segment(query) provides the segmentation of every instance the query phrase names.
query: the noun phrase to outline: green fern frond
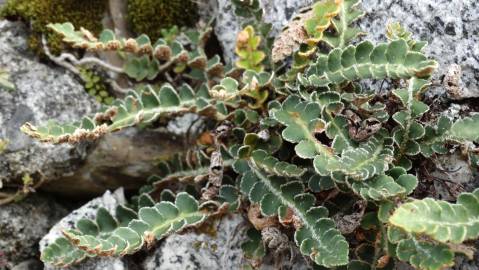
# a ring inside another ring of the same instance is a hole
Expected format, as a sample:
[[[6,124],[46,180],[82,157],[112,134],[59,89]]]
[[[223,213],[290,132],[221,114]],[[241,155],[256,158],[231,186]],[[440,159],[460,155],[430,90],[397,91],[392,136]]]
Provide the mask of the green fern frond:
[[[100,208],[97,212],[95,220],[85,219],[81,219],[77,222],[75,231],[91,238],[106,238],[111,236],[113,231],[121,226],[127,226],[128,223],[137,217],[137,213],[133,210],[120,204],[116,209],[116,213],[114,218],[105,208]],[[84,260],[85,258],[95,256],[88,250],[84,250],[73,244],[66,238],[60,237],[44,249],[41,255],[42,261],[55,266],[66,267]]]
[[[283,102],[280,109],[270,112],[271,117],[287,127],[282,132],[282,137],[286,140],[293,143],[297,143],[295,150],[298,156],[305,158],[313,158],[317,154],[324,155],[326,158],[332,156],[334,151],[330,147],[323,144],[318,140],[316,139],[314,135],[325,131],[326,127],[326,122],[320,118],[321,116],[321,108],[319,104],[314,102],[307,102],[302,100],[299,96],[291,95]]]
[[[128,222],[127,225],[121,225],[111,216],[102,215],[103,218],[99,219],[95,222],[88,220],[82,220],[77,224],[77,228],[73,230],[67,230],[63,232],[66,238],[75,246],[87,254],[88,257],[103,256],[122,256],[134,253],[146,245],[150,245],[154,240],[159,240],[172,233],[180,231],[187,227],[195,226],[201,223],[208,217],[209,213],[200,209],[197,201],[189,194],[182,192],[177,195],[174,203],[165,201],[152,205],[148,204],[139,208],[138,213],[138,217]],[[60,252],[53,246],[44,251],[43,260],[56,265],[62,265],[65,259],[70,260],[70,257],[77,253],[71,252],[69,257],[65,257],[63,251]],[[78,252],[84,258],[85,254]]]
[[[43,142],[48,142],[56,144],[68,142],[73,144],[85,140],[94,140],[108,133],[120,130],[124,128],[134,126],[141,123],[146,124],[150,123],[165,115],[176,115],[191,112],[195,112],[201,115],[217,117],[222,118],[221,114],[217,113],[214,106],[210,104],[208,93],[202,92],[195,93],[186,83],[176,91],[170,84],[165,84],[158,90],[148,86],[138,92],[131,90],[123,100],[117,100],[103,112],[96,115],[94,119],[87,117],[83,118],[81,122],[61,124],[51,121],[46,126],[36,127],[29,123],[24,124],[20,129],[25,133],[30,136]]]
[[[461,243],[466,240],[475,239],[479,236],[479,189],[471,193],[463,193],[458,197],[456,205],[443,201],[438,201],[431,198],[426,198],[422,200],[415,200],[411,202],[405,203],[395,210],[389,221],[392,225],[402,228],[407,232],[426,235],[437,241],[444,243]]]
[[[360,145],[356,148],[349,148],[343,151],[339,158],[326,158],[322,156],[315,157],[314,162],[314,166],[317,172],[322,175],[328,175],[332,173],[340,173],[345,176],[350,177],[359,181],[363,179],[367,179],[376,175],[384,173],[386,171],[393,158],[393,147],[391,138],[388,137],[387,131],[383,130],[377,134],[366,142]]]
[[[354,81],[360,79],[382,79],[386,78],[399,79],[408,79],[412,77],[425,78],[429,77],[437,67],[437,62],[433,60],[428,60],[424,54],[409,49],[406,40],[400,39],[386,44],[385,42],[375,46],[369,41],[362,42],[355,46],[351,45],[343,49],[339,48],[334,49],[327,55],[323,55],[319,56],[317,62],[313,65],[305,75],[299,75],[298,79],[301,84],[305,86],[324,87],[332,84],[337,85],[349,81]]]
[[[301,182],[297,181],[288,181],[284,178],[273,176],[268,176],[253,166],[251,166],[251,170],[243,175],[240,184],[241,191],[247,196],[251,202],[260,204],[260,209],[264,215],[269,216],[277,214],[280,218],[285,216],[289,207],[301,222],[300,226],[295,233],[295,242],[300,248],[302,254],[311,258],[316,264],[328,267],[330,267],[348,264],[348,245],[345,239],[335,227],[333,220],[328,217],[328,212],[326,208],[315,206],[315,199],[312,194],[304,193],[305,188]]]
[[[359,28],[352,26],[351,25],[359,19],[366,14],[357,8],[361,4],[361,0],[339,0],[344,3],[340,6],[339,14],[338,18],[334,18],[332,22],[335,32],[333,33],[325,33],[323,38],[326,43],[330,46],[334,48],[343,48],[349,44],[353,39],[362,34]]]

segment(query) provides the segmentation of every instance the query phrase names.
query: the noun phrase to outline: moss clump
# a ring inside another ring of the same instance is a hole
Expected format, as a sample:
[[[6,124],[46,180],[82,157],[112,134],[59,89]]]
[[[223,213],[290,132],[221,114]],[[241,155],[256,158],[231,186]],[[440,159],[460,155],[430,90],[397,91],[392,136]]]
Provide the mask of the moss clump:
[[[29,41],[31,48],[38,53],[42,52],[41,35],[45,34],[47,38],[48,44],[52,52],[56,54],[60,53],[63,48],[62,39],[59,35],[51,32],[45,25],[52,23],[71,22],[77,27],[83,27],[92,31],[98,33],[103,29],[101,21],[108,5],[106,0],[73,0],[8,0],[0,12],[0,16],[12,19],[21,19],[30,23],[32,34]]]
[[[92,70],[88,69],[80,69],[82,79],[86,82],[84,86],[86,91],[92,96],[100,103],[104,104],[109,105],[113,102],[114,98],[110,94],[107,87],[106,83],[102,79],[99,74]]]
[[[146,34],[153,40],[155,40],[162,36],[161,29],[169,28],[175,25],[182,26],[192,26],[198,20],[197,8],[196,4],[190,0],[128,0],[128,16],[132,30],[139,34]]]

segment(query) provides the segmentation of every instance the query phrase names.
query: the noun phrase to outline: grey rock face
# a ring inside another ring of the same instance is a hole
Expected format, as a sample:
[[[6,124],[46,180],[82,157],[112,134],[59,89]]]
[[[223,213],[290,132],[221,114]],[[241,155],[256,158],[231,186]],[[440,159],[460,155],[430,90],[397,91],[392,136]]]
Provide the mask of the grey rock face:
[[[45,124],[50,118],[60,122],[69,122],[78,120],[85,115],[93,115],[100,107],[85,91],[82,85],[69,73],[62,68],[54,68],[37,62],[28,51],[26,34],[28,30],[22,24],[5,21],[0,21],[0,69],[10,73],[10,80],[16,87],[15,91],[0,90],[0,140],[9,141],[6,150],[0,154],[0,183],[21,178],[25,174],[33,174],[40,172],[49,182],[41,188],[47,191],[77,198],[89,198],[100,195],[107,189],[115,189],[122,186],[128,189],[135,189],[142,185],[148,176],[158,172],[154,165],[154,161],[163,159],[181,150],[184,145],[180,139],[164,134],[167,132],[159,132],[131,129],[109,135],[95,143],[83,143],[76,146],[66,145],[52,145],[38,142],[29,138],[20,131],[20,127],[27,121],[37,125]]]
[[[436,72],[435,79],[439,79],[446,74],[448,67],[452,64],[459,64],[462,68],[463,92],[468,93],[468,97],[474,97],[479,96],[479,38],[479,4],[473,0],[427,0],[423,1],[409,0],[363,0],[361,5],[367,15],[359,21],[361,28],[369,33],[366,38],[376,41],[385,41],[385,27],[388,22],[399,22],[405,27],[412,32],[415,38],[428,41],[429,45],[426,50],[427,54],[436,59],[440,65],[438,72]],[[241,19],[235,16],[230,1],[226,0],[217,0],[218,10],[215,31],[224,50],[225,58],[229,61],[235,58],[234,51],[236,36],[240,28]],[[277,33],[287,22],[299,8],[307,6],[314,1],[308,0],[259,0],[265,11],[265,21],[273,23],[273,32]],[[444,87],[433,92],[437,95],[444,95]]]
[[[61,173],[71,171],[76,163],[86,155],[85,148],[66,146],[53,146],[35,142],[19,131],[21,125],[28,121],[38,124],[44,123],[49,119],[57,119],[61,121],[70,121],[78,119],[83,115],[92,113],[98,108],[93,99],[88,96],[81,85],[69,74],[60,68],[52,68],[33,60],[32,56],[28,55],[26,34],[27,30],[22,24],[5,21],[0,21],[0,68],[10,74],[10,81],[15,84],[17,90],[11,91],[0,89],[0,139],[8,141],[7,149],[0,155],[0,181],[6,181],[19,178],[24,174],[34,174],[41,171],[47,178],[53,178]]]
[[[194,232],[189,232],[181,235],[177,234],[172,235],[166,238],[159,248],[156,249],[153,254],[148,257],[143,264],[144,269],[166,270],[181,269],[241,269],[243,255],[240,246],[245,238],[246,225],[243,218],[239,215],[223,217],[216,226],[216,236],[212,236],[204,234],[198,234]]]
[[[479,96],[479,45],[479,4],[473,0],[429,0],[425,1],[405,0],[363,0],[363,8],[367,13],[366,17],[362,19],[360,24],[363,29],[369,32],[368,37],[374,40],[384,40],[385,26],[388,22],[399,22],[411,32],[416,39],[427,40],[429,44],[426,50],[427,55],[437,60],[440,66],[434,77],[438,79],[444,75],[451,64],[459,64],[462,68],[462,81],[467,89],[463,91]],[[442,87],[438,94],[445,94]]]
[[[114,213],[116,207],[120,204],[124,204],[126,201],[124,196],[123,189],[119,189],[112,193],[108,191],[102,196],[94,199],[85,204],[62,219],[52,227],[48,233],[42,238],[39,244],[41,251],[47,246],[58,238],[62,236],[61,230],[65,229],[72,229],[78,220],[84,218],[94,219],[96,215],[98,208],[103,207],[112,213]],[[107,269],[120,270],[127,269],[126,265],[121,258],[96,258],[87,260],[76,266],[68,268],[74,270],[96,270]],[[49,270],[62,269],[46,265],[44,269]]]
[[[43,235],[48,232],[49,228],[53,225],[63,216],[67,213],[66,209],[51,199],[38,195],[32,195],[22,201],[17,203],[0,206],[0,261],[10,267],[12,267],[27,259],[38,256],[37,244]]]

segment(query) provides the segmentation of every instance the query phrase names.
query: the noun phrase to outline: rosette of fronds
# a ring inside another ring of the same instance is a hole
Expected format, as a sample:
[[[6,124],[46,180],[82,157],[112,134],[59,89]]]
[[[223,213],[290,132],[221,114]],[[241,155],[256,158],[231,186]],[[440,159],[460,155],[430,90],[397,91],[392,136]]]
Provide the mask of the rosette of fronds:
[[[133,200],[138,206],[121,209],[123,214],[112,215],[100,210],[95,220],[83,220],[44,250],[42,258],[47,263],[66,266],[91,256],[119,256],[134,253],[169,234],[199,225],[207,218],[213,219],[229,212],[245,213],[255,229],[250,231],[242,249],[252,266],[258,267],[266,253],[275,251],[265,232],[274,231],[282,235],[282,247],[294,247],[318,267],[358,269],[392,269],[397,261],[406,261],[417,269],[438,270],[453,265],[456,252],[471,256],[470,241],[479,237],[479,191],[461,194],[455,203],[428,198],[417,199],[417,187],[426,184],[420,173],[423,162],[458,149],[473,162],[477,152],[475,143],[479,143],[479,116],[473,112],[455,121],[445,116],[434,117],[424,96],[437,63],[423,52],[426,43],[412,39],[412,34],[396,23],[387,27],[387,42],[375,43],[369,41],[353,42],[362,32],[355,23],[364,14],[359,8],[359,0],[320,0],[293,20],[277,39],[272,54],[268,48],[268,39],[258,25],[251,23],[239,33],[236,49],[238,56],[237,68],[223,70],[219,57],[208,59],[201,46],[189,46],[173,38],[152,44],[146,36],[121,40],[106,30],[98,39],[85,30],[77,31],[69,24],[51,26],[64,35],[67,42],[86,50],[114,51],[131,54],[133,66],[127,69],[132,78],[144,81],[156,79],[165,63],[171,63],[165,69],[178,75],[167,84],[147,85],[114,102],[96,115],[71,124],[52,123],[37,127],[27,123],[21,129],[33,138],[52,143],[78,142],[137,125],[146,128],[187,113],[195,113],[206,123],[202,134],[191,143],[187,156],[177,155],[158,164],[162,173],[151,177],[148,183]],[[260,20],[262,12],[259,1],[234,1],[236,13],[253,20]],[[287,60],[277,70],[269,66],[267,55],[278,61],[293,57],[292,67],[287,67]],[[389,91],[378,91],[374,84],[365,87],[370,79],[388,81]],[[203,33],[186,33],[191,44],[204,44]]]

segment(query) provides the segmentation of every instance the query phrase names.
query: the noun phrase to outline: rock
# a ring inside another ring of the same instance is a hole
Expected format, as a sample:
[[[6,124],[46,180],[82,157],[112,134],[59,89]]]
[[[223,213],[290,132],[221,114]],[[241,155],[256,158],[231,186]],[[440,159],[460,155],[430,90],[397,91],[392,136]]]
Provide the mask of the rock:
[[[38,242],[58,220],[67,213],[66,209],[53,200],[44,196],[38,194],[34,194],[19,202],[0,206],[0,269],[2,262],[8,266],[12,267],[28,259],[38,256]]]
[[[153,254],[146,258],[143,264],[144,269],[166,270],[179,269],[239,269],[242,264],[242,251],[240,247],[245,238],[245,230],[247,226],[243,218],[239,215],[233,215],[222,218],[216,225],[215,236],[204,234],[199,234],[193,231],[183,234],[174,234],[166,238],[159,248],[156,249]]]
[[[458,151],[452,154],[438,156],[435,162],[437,169],[431,173],[431,176],[435,178],[434,186],[437,193],[435,198],[443,200],[454,201],[462,190],[461,187],[474,180],[474,177],[472,169],[468,162]]]
[[[479,49],[477,45],[479,41],[479,22],[479,6],[476,1],[448,0],[428,0],[424,1],[408,0],[363,0],[361,6],[367,15],[358,22],[361,28],[369,33],[366,38],[376,41],[385,41],[385,27],[388,22],[399,22],[405,27],[412,32],[415,38],[428,41],[429,45],[426,49],[427,55],[436,59],[440,65],[439,69],[433,79],[441,79],[446,73],[450,65],[457,64],[461,66],[463,71],[461,78],[464,83],[462,91],[467,92],[469,97],[479,97]],[[217,15],[215,32],[224,50],[225,59],[229,62],[234,58],[234,51],[236,36],[239,30],[242,20],[234,15],[233,8],[229,0],[211,0],[217,2]],[[314,1],[308,0],[259,0],[265,11],[265,21],[273,23],[273,32],[277,33],[300,7],[309,6]],[[444,87],[440,87],[430,92],[436,95],[445,95]]]
[[[43,264],[39,261],[34,259],[30,259],[32,260],[29,260],[22,262],[19,264],[13,267],[12,270],[43,270]]]
[[[215,32],[222,46],[225,59],[228,63],[235,59],[235,53],[236,35],[240,30],[240,26],[245,20],[234,15],[234,7],[230,0],[212,0],[213,3],[217,1],[216,5],[217,9],[215,12],[216,16]],[[276,0],[260,0],[261,5],[265,11],[264,18],[265,22],[272,23],[273,27],[273,35],[277,34],[287,23],[294,13],[301,8],[309,5],[315,1],[309,0]],[[206,6],[211,8],[212,4]],[[205,13],[210,16],[212,14]]]
[[[101,194],[108,189],[115,189],[121,186],[128,190],[135,190],[145,183],[148,176],[160,173],[160,168],[155,165],[159,161],[167,159],[175,153],[182,151],[186,144],[180,135],[174,136],[169,133],[156,131],[154,130],[129,128],[119,132],[107,135],[91,146],[85,159],[75,171],[69,174],[64,174],[62,177],[50,182],[43,186],[43,190],[72,198],[87,198],[97,194]]]
[[[156,250],[146,258],[143,264],[143,269],[150,270],[198,269],[220,270],[223,269],[241,269],[247,263],[240,245],[246,240],[246,232],[250,227],[244,218],[238,214],[225,216],[214,224],[214,233],[210,234],[199,233],[192,230],[182,234],[174,234],[167,237]],[[291,269],[305,270],[309,268],[300,255],[295,261]],[[277,269],[272,262],[273,258],[267,257],[262,267],[263,270]],[[290,269],[286,263],[282,264],[282,269]]]
[[[40,172],[48,179],[53,178],[64,173],[73,171],[77,163],[83,159],[87,150],[83,147],[74,147],[66,145],[56,146],[38,143],[31,139],[20,131],[20,126],[28,121],[36,124],[43,123],[50,119],[56,119],[60,121],[70,121],[79,119],[83,115],[92,113],[99,107],[88,95],[79,82],[70,74],[60,68],[53,68],[35,61],[28,51],[26,34],[28,30],[20,23],[0,21],[0,68],[9,73],[11,82],[15,85],[16,89],[12,91],[0,89],[0,124],[2,128],[0,132],[0,139],[8,142],[6,149],[0,156],[0,181],[8,181],[20,178],[24,174],[34,174]]]
[[[473,92],[475,91],[471,91],[465,87],[461,77],[462,77],[462,70],[461,66],[456,64],[452,64],[448,68],[443,80],[443,85],[449,98],[455,100],[461,100],[466,98],[470,98],[477,97],[478,93]]]
[[[429,41],[425,51],[427,55],[437,60],[440,65],[438,71],[434,74],[434,79],[439,80],[445,75],[452,64],[457,64],[461,66],[464,91],[469,92],[471,96],[479,96],[479,49],[477,45],[479,41],[479,23],[479,6],[476,1],[448,0],[428,0],[424,1],[406,0],[363,0],[362,7],[368,14],[360,21],[360,26],[370,34],[366,37],[377,41],[385,39],[385,25],[389,22],[399,22],[407,29],[412,32],[414,38]],[[440,87],[431,91],[437,95],[445,95],[444,87]]]
[[[61,230],[65,229],[69,229],[73,228],[78,220],[84,218],[94,219],[98,208],[103,207],[113,213],[118,205],[126,203],[125,197],[122,189],[119,189],[112,193],[108,191],[102,196],[94,199],[85,204],[62,219],[52,227],[48,233],[41,240],[39,244],[41,251],[47,246],[58,238],[62,236]],[[121,270],[128,269],[125,262],[121,258],[110,257],[106,258],[95,258],[84,261],[78,265],[68,268],[72,270],[99,270],[106,269]],[[46,265],[44,270],[64,269],[62,268],[58,268]]]
[[[170,136],[164,131],[138,130],[133,128],[109,135],[95,143],[82,143],[76,146],[66,145],[52,145],[38,142],[23,134],[18,128],[27,121],[37,125],[45,124],[50,118],[62,122],[78,121],[83,115],[92,115],[100,106],[86,92],[81,84],[73,75],[61,68],[56,68],[37,62],[28,51],[26,34],[28,30],[20,23],[0,21],[0,69],[7,71],[16,87],[15,91],[0,90],[0,140],[8,142],[5,151],[0,154],[0,183],[19,179],[25,174],[31,174],[36,181],[40,173],[48,182],[42,189],[75,199],[91,198],[101,194],[108,189],[115,189],[122,186],[128,189],[138,189],[151,174],[158,173],[158,169],[154,165],[155,161],[162,160],[181,150],[185,144],[178,143],[178,137]]]

